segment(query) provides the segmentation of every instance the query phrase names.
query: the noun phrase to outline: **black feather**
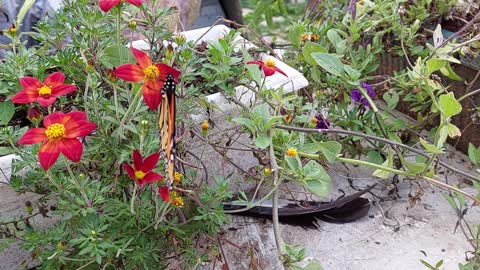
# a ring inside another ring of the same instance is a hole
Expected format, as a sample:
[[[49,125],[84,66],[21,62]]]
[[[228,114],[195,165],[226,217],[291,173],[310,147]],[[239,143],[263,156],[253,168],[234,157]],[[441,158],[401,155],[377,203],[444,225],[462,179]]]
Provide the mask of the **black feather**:
[[[367,215],[370,208],[370,203],[368,199],[359,197],[372,189],[374,185],[348,196],[342,197],[334,201],[329,202],[299,201],[295,202],[287,200],[281,200],[282,204],[278,207],[279,221],[282,223],[298,226],[305,228],[319,228],[317,221],[320,219],[328,222],[337,223],[345,223],[357,220]],[[252,208],[246,211],[235,213],[237,215],[268,218],[271,219],[272,213],[271,203],[265,200],[261,205]],[[245,204],[234,202],[224,202],[224,210],[235,210],[245,208]]]

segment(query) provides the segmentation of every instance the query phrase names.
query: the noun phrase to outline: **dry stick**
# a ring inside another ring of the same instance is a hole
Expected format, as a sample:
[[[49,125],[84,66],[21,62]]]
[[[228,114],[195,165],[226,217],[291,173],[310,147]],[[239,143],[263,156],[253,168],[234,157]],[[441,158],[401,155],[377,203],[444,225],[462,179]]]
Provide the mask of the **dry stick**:
[[[440,181],[424,176],[423,175],[423,179],[427,180],[430,183],[445,190],[452,190],[456,192],[460,193],[467,197],[471,199],[478,205],[480,205],[480,199],[479,199],[472,195],[453,186],[451,186]]]
[[[381,142],[386,144],[393,145],[403,148],[420,155],[429,158],[427,157],[431,157],[420,150],[414,148],[394,141],[379,137],[375,136],[347,130],[337,129],[319,129],[303,128],[293,127],[281,125],[277,125],[276,128],[307,133],[335,134],[342,134],[361,137],[370,139]],[[462,171],[453,167],[438,159],[438,164],[449,170],[459,174],[474,181],[480,182],[479,178]]]

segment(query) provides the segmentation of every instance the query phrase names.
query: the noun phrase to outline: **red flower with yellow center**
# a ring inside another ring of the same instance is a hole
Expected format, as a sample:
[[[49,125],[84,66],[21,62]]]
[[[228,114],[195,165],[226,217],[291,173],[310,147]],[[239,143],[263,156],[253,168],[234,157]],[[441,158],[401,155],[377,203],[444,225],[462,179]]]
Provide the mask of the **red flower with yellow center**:
[[[249,64],[255,64],[260,66],[265,76],[271,76],[276,72],[278,72],[287,77],[288,77],[282,70],[277,67],[276,66],[275,60],[274,60],[271,58],[267,58],[267,59],[265,62],[261,61],[250,61],[246,63]]]
[[[99,2],[99,6],[102,11],[107,12],[115,6],[119,5],[120,4],[125,1],[136,6],[138,6],[142,5],[143,0],[100,0]]]
[[[60,153],[70,160],[74,162],[80,161],[83,149],[82,144],[77,138],[89,135],[96,127],[95,123],[88,121],[85,113],[80,111],[74,111],[69,113],[57,112],[51,114],[45,117],[43,121],[44,128],[31,128],[19,139],[18,144],[31,144],[42,143],[39,152],[39,161],[41,166],[44,170],[48,170],[55,162],[58,158]]]
[[[11,99],[13,103],[23,104],[37,102],[43,107],[47,107],[53,104],[58,96],[65,95],[76,90],[76,86],[72,84],[64,84],[65,75],[60,72],[56,72],[51,74],[45,79],[43,83],[37,79],[33,77],[24,77],[20,79],[20,84],[22,85],[23,89],[14,96]]]
[[[162,186],[164,187],[160,187],[158,191],[162,198],[162,200],[168,203],[170,203],[177,207],[182,207],[184,206],[184,202],[182,198],[182,197],[179,196],[176,191],[170,191],[170,189],[166,186]]]
[[[123,168],[124,168],[131,179],[136,181],[140,186],[162,180],[164,177],[157,173],[152,171],[156,166],[161,155],[157,152],[149,156],[144,160],[138,150],[134,150],[132,155],[133,163],[133,167],[128,164],[123,164]]]
[[[161,63],[157,64],[153,64],[151,58],[144,52],[132,47],[131,50],[138,64],[125,64],[120,66],[114,70],[114,75],[126,81],[135,82],[143,81],[142,92],[145,102],[150,109],[157,110],[161,101],[161,89],[169,73],[173,76],[175,85],[178,81],[178,78],[180,74],[180,71],[168,65]]]

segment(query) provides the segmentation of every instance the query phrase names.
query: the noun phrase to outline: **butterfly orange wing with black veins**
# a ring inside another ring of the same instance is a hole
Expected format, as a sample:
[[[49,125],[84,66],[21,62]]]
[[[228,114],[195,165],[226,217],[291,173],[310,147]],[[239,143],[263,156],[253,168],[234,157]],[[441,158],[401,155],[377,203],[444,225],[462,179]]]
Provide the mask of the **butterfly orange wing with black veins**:
[[[176,111],[175,90],[176,86],[174,78],[170,73],[166,79],[163,85],[162,90],[163,99],[161,105],[159,123],[161,142],[161,148],[164,152],[166,156],[167,160],[167,166],[166,171],[168,175],[167,186],[171,186],[173,182],[174,178],[175,145],[175,127]]]

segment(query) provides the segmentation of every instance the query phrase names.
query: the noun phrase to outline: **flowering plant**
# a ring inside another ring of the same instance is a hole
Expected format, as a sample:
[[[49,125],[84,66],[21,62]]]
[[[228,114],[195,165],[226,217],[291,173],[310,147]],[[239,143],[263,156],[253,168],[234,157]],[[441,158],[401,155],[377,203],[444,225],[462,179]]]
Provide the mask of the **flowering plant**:
[[[304,258],[305,252],[282,241],[279,229],[278,199],[283,189],[307,204],[311,197],[324,198],[330,195],[333,185],[331,176],[338,164],[371,168],[371,176],[395,186],[400,176],[423,192],[422,181],[447,189],[459,213],[464,210],[466,198],[480,204],[477,196],[438,180],[438,165],[459,173],[475,182],[478,178],[443,163],[438,157],[444,153],[447,138],[457,138],[462,132],[451,120],[462,111],[462,97],[456,97],[434,77],[438,72],[455,77],[451,65],[458,49],[435,30],[436,44],[416,43],[418,25],[410,13],[397,14],[399,2],[370,5],[371,1],[351,1],[345,8],[335,1],[310,1],[284,38],[289,43],[267,42],[261,37],[256,48],[239,47],[239,32],[232,30],[207,43],[192,40],[168,30],[167,19],[176,12],[174,8],[159,9],[155,1],[67,0],[63,8],[52,18],[37,24],[39,46],[26,48],[14,30],[9,32],[12,42],[6,47],[10,50],[0,71],[6,101],[0,122],[5,125],[0,140],[7,152],[16,154],[10,185],[18,191],[38,193],[43,197],[35,206],[30,205],[25,215],[13,222],[0,223],[1,233],[19,240],[43,269],[79,268],[106,269],[195,268],[202,263],[222,261],[226,270],[228,263],[222,249],[222,226],[229,221],[227,213],[246,211],[267,199],[272,199],[272,222],[280,259],[287,267],[301,269],[295,264]],[[402,96],[420,111],[440,120],[430,136],[411,142],[412,135],[404,120],[392,116],[401,99],[397,88],[407,88]],[[378,67],[378,59],[390,37],[399,42],[392,49],[401,50],[407,56],[419,56],[402,74],[385,76],[371,75]],[[303,89],[295,89],[296,79],[285,62],[301,71],[310,84]],[[30,221],[41,215],[54,218],[56,225],[44,231]],[[245,203],[246,207],[236,211],[224,211],[223,201],[233,199]],[[134,46],[133,35],[146,39],[149,51]],[[477,167],[480,163],[479,149],[472,147],[469,155]],[[375,17],[386,12],[403,24],[390,24],[388,19]],[[252,26],[244,29],[257,35],[257,18],[252,18]],[[324,23],[316,23],[321,10],[329,10]],[[267,21],[273,11],[259,1]],[[290,12],[279,0],[279,13]],[[225,101],[222,105],[214,102],[219,96]],[[285,49],[280,56],[276,46]],[[422,0],[418,7],[429,7]],[[270,55],[260,60],[265,51]],[[289,190],[292,184],[299,190]],[[228,106],[236,108],[231,114]]]

